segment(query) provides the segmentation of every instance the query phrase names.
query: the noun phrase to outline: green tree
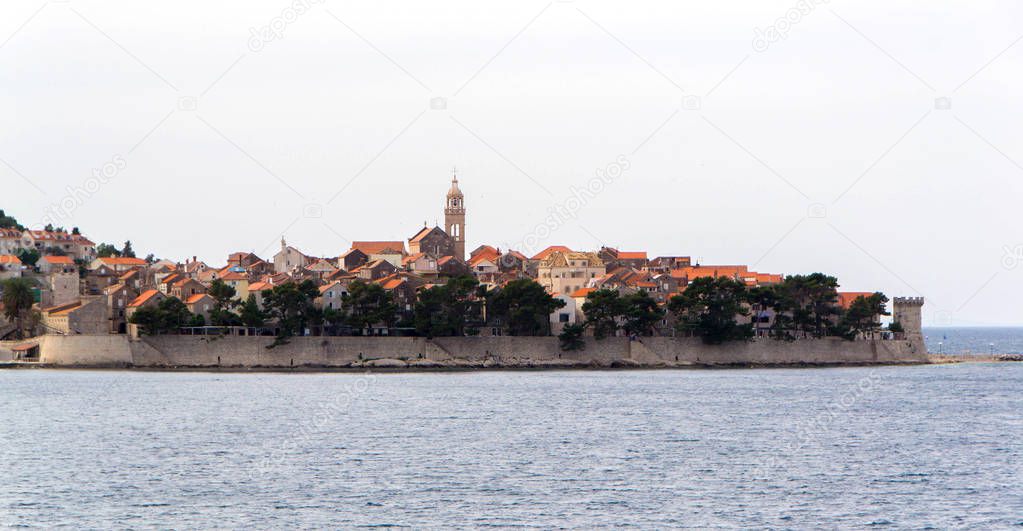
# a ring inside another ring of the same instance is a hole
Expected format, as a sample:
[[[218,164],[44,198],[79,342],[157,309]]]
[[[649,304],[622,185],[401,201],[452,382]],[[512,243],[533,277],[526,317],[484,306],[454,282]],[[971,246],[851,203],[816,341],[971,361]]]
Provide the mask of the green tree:
[[[277,321],[279,329],[278,335],[274,345],[282,344],[298,333],[302,333],[310,323],[310,317],[314,310],[313,301],[318,294],[318,289],[312,281],[307,280],[297,284],[292,282],[275,286],[272,290],[264,292],[264,302],[268,314]]]
[[[71,234],[74,235],[81,235],[81,233],[79,227],[73,227],[72,230]]]
[[[25,322],[30,316],[34,302],[33,285],[26,279],[18,278],[4,280],[0,285],[2,289],[2,300],[4,307],[4,316],[16,325],[16,334],[19,339],[25,338]]]
[[[566,325],[559,335],[559,344],[561,349],[565,351],[575,351],[585,349],[585,343],[583,336],[586,326],[583,324],[577,323]]]
[[[136,258],[135,252],[133,251],[132,244],[130,240],[129,240],[124,243],[124,246],[121,252],[121,256],[128,258]]]
[[[738,324],[737,317],[749,315],[745,305],[748,299],[747,290],[743,283],[726,277],[702,277],[694,280],[688,285],[683,293],[672,298],[668,307],[676,316],[680,329],[698,335],[706,344],[720,344],[726,341],[747,340],[753,337],[752,324]]]
[[[14,229],[22,231],[27,229],[19,223],[14,217],[5,215],[4,210],[0,209],[0,228],[9,229]]]
[[[100,243],[96,248],[96,253],[97,257],[103,258],[112,257],[121,257],[121,251],[112,245],[107,243]]]
[[[619,321],[625,314],[627,306],[624,300],[616,290],[603,289],[589,292],[586,301],[582,306],[582,310],[586,317],[586,324],[593,327],[595,338],[599,340],[615,334],[619,327]]]
[[[838,285],[837,278],[821,273],[813,273],[809,275],[795,275],[786,277],[777,288],[778,298],[776,310],[787,314],[791,319],[792,326],[806,334],[815,337],[823,337],[828,333],[835,316],[840,314],[837,291]]]
[[[565,302],[550,295],[541,285],[530,279],[517,279],[509,282],[498,291],[492,293],[487,303],[488,320],[499,319],[507,330],[509,335],[518,336],[531,336],[550,335],[550,314],[565,306]]]
[[[648,336],[652,335],[656,324],[664,317],[665,311],[644,290],[622,297],[624,323],[623,328],[627,334],[632,335]]]
[[[235,326],[241,322],[237,316],[232,310],[238,305],[238,301],[234,299],[237,293],[235,288],[227,284],[220,279],[213,280],[207,293],[214,299],[214,305],[210,313],[210,320],[212,325],[217,326]]]
[[[17,254],[18,258],[25,266],[34,267],[37,263],[41,257],[41,255],[37,250],[33,249],[21,249]]]
[[[49,246],[44,249],[44,254],[51,256],[66,256],[69,254],[65,250],[59,247],[53,246]]]
[[[349,295],[342,303],[342,307],[347,314],[347,324],[361,333],[371,326],[380,323],[390,327],[396,322],[398,307],[393,301],[391,295],[378,284],[368,283],[358,280],[352,282],[349,288]]]
[[[478,280],[467,275],[450,278],[445,285],[432,287],[420,293],[413,314],[414,325],[418,334],[430,337],[455,336],[465,335],[469,322],[478,322],[482,305],[476,296],[478,292]]]
[[[243,326],[257,328],[265,327],[266,315],[262,310],[257,302],[254,294],[250,294],[241,307],[240,314],[240,319]]]
[[[888,325],[888,330],[893,333],[904,333],[905,330],[902,324],[898,321],[893,321]]]
[[[193,326],[195,316],[188,309],[184,302],[174,297],[166,297],[154,306],[149,306],[141,308],[131,315],[129,322],[140,326],[144,334],[153,335],[176,331],[182,327]]]
[[[877,331],[880,327],[879,317],[883,315],[890,315],[885,304],[890,300],[882,292],[876,292],[868,296],[859,296],[851,302],[849,307],[844,313],[838,327],[839,334],[851,341],[860,335]]]

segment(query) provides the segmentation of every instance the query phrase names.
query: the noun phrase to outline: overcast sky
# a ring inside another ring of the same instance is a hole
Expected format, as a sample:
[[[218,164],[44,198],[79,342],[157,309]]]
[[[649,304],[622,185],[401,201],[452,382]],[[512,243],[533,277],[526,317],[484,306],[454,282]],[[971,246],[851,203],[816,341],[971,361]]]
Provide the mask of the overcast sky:
[[[926,296],[925,324],[1023,324],[1023,138],[1018,129],[1023,120],[1023,5],[1013,1],[941,2],[597,2],[318,2],[256,2],[20,1],[0,5],[0,207],[34,227],[50,216],[66,227],[79,226],[96,242],[133,240],[136,250],[178,260],[194,254],[216,266],[236,249],[272,256],[282,235],[309,255],[337,256],[355,240],[408,239],[426,222],[440,221],[453,166],[457,167],[468,210],[468,250],[483,243],[530,252],[555,243],[586,251],[606,245],[658,255],[689,255],[705,264],[745,264],[771,273],[829,272],[839,277],[843,289]],[[564,222],[549,220],[550,212],[571,213]]]

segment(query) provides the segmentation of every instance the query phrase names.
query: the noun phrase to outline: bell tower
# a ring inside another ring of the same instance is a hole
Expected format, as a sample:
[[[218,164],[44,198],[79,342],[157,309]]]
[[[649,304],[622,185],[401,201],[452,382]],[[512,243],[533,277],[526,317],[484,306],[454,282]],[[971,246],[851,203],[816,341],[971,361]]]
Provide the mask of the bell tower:
[[[465,211],[464,197],[458,186],[457,174],[453,171],[452,183],[446,197],[445,216],[445,230],[454,243],[454,250],[455,256],[461,260],[465,260]]]

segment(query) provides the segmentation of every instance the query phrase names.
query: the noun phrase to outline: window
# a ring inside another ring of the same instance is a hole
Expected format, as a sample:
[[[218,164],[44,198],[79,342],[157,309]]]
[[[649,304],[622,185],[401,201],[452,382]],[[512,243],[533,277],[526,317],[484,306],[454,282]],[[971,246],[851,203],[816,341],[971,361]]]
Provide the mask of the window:
[[[559,316],[559,322],[564,323],[570,322],[569,321],[569,317],[571,316],[567,313],[560,313]]]

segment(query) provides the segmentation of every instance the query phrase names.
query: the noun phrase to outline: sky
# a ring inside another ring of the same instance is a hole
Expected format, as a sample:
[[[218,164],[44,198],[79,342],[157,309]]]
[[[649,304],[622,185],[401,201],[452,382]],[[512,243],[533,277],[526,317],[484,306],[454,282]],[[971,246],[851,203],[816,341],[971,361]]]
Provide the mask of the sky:
[[[219,266],[233,250],[272,256],[282,238],[311,256],[338,256],[355,240],[406,240],[425,224],[443,223],[444,196],[455,168],[467,205],[467,249],[486,244],[533,253],[551,244],[592,251],[604,245],[657,255],[686,255],[703,264],[746,264],[758,272],[791,274],[821,271],[837,275],[844,290],[926,297],[924,325],[1023,325],[1023,138],[1018,128],[1023,119],[1023,5],[1018,2],[859,1],[611,2],[590,1],[436,2],[240,1],[236,2],[20,1],[0,4],[0,207],[29,226],[79,226],[94,242],[132,242],[138,252],[179,260],[194,256]]]

